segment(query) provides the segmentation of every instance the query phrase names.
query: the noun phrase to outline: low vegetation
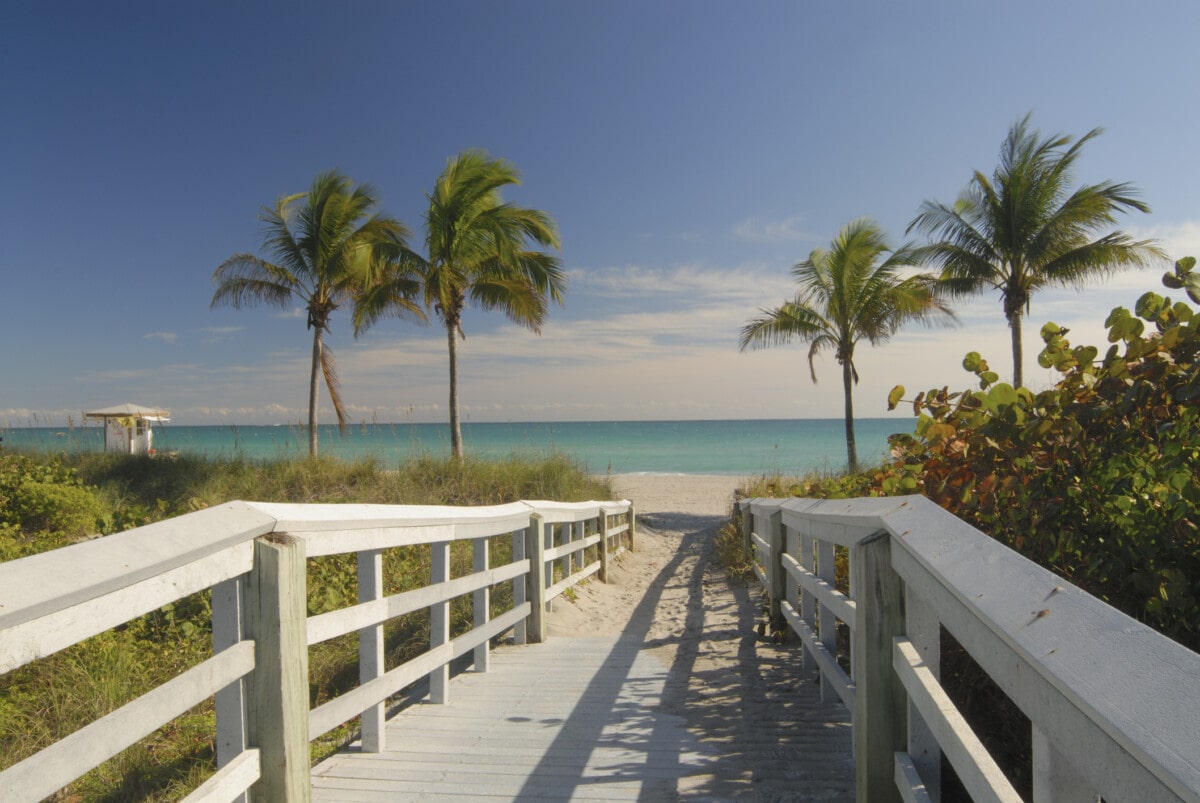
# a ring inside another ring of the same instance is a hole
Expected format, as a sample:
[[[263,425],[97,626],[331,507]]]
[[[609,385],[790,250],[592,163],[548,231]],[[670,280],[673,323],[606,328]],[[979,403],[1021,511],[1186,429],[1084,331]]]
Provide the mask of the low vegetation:
[[[236,499],[264,501],[474,505],[500,504],[525,499],[576,501],[612,498],[608,482],[588,476],[580,465],[564,456],[518,456],[498,461],[416,458],[391,471],[372,459],[349,463],[328,459],[259,462],[180,455],[172,459],[99,454],[48,455],[0,452],[0,559],[10,560]],[[211,608],[208,593],[193,596],[0,677],[0,768],[10,766],[211,655]],[[65,789],[63,799],[97,801],[180,799],[213,771],[215,720],[211,703],[199,706]],[[354,635],[310,647],[310,696],[315,705],[357,684],[357,645]],[[309,560],[308,601],[310,615],[355,603],[357,591],[352,555]],[[429,548],[385,550],[386,594],[424,585],[429,577]],[[419,612],[393,621],[386,629],[387,669],[398,665],[428,645],[427,615]],[[354,736],[347,726],[314,743],[314,757],[327,753]],[[459,633],[471,627],[470,599],[463,598],[452,608],[452,628]],[[456,577],[471,571],[470,544],[461,543],[452,552],[452,572]],[[509,539],[496,538],[492,545],[493,561],[506,563],[511,556]],[[508,583],[493,589],[493,604],[499,611],[511,606]]]

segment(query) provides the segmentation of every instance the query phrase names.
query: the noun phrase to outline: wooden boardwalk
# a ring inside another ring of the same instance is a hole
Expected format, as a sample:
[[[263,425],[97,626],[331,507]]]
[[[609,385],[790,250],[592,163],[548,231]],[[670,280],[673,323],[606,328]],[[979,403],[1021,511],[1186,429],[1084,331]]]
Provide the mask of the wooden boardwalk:
[[[793,739],[778,739],[778,723],[764,723],[759,744],[731,744],[725,728],[713,734],[689,725],[688,717],[668,712],[670,690],[690,685],[670,683],[670,668],[640,639],[628,637],[558,638],[545,644],[496,649],[489,672],[460,674],[451,685],[448,705],[415,704],[388,722],[386,752],[371,755],[352,748],[313,768],[314,801],[453,800],[480,801],[544,800],[582,801],[702,799],[799,800],[853,800],[853,773],[844,708],[820,702],[816,684],[800,682],[788,690],[817,721],[794,722]],[[778,706],[783,720],[796,717],[796,705]],[[793,664],[796,653],[788,649],[786,659]],[[736,678],[738,667],[730,666],[727,675]]]

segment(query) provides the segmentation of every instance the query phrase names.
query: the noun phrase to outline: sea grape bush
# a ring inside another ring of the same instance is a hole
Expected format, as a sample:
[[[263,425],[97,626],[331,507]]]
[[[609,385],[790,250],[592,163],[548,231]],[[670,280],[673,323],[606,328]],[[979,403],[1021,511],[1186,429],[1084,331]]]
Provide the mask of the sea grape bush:
[[[892,436],[894,463],[876,474],[882,490],[889,494],[919,492],[1036,561],[1191,648],[1200,650],[1200,483],[1197,478],[1200,449],[1200,314],[1187,304],[1150,291],[1139,298],[1133,311],[1116,307],[1106,319],[1110,346],[1102,356],[1095,346],[1071,346],[1065,329],[1051,322],[1040,330],[1045,345],[1038,363],[1062,374],[1056,386],[1038,393],[1004,384],[978,353],[967,354],[962,366],[978,377],[980,389],[951,393],[945,388],[921,392],[911,402],[917,423],[914,434]],[[1195,259],[1181,259],[1162,281],[1169,288],[1186,289],[1192,301],[1200,303],[1200,275],[1193,273]],[[900,385],[891,392],[888,403],[894,408],[906,392]]]
[[[99,532],[105,524],[105,509],[93,490],[85,485],[74,470],[56,462],[41,462],[20,454],[0,454],[0,560],[8,560],[50,547],[64,545],[79,537]]]

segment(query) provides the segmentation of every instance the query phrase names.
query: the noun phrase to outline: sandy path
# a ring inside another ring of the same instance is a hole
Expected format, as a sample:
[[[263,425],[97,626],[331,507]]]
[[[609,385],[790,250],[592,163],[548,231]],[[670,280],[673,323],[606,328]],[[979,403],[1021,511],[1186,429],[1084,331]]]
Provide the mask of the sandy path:
[[[756,626],[762,614],[759,588],[731,585],[713,558],[713,535],[727,520],[738,477],[620,475],[614,478],[614,490],[635,503],[639,526],[635,552],[624,554],[610,570],[610,583],[591,582],[577,589],[576,602],[558,601],[549,619],[549,636],[620,635],[637,638],[670,669],[663,709],[686,718],[689,728],[700,740],[718,746],[723,757],[712,777],[694,779],[690,788],[678,790],[681,798],[768,800],[853,800],[853,767],[850,757],[850,732],[844,707],[821,701],[814,673],[800,669],[800,652],[796,646],[777,646],[757,637]]]

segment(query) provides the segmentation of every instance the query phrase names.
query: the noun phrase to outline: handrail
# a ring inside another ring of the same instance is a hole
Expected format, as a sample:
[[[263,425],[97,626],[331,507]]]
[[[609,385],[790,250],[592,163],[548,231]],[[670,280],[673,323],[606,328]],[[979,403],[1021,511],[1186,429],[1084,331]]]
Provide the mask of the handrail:
[[[104,717],[0,773],[0,801],[38,800],[52,793],[206,698],[216,698],[218,772],[190,795],[188,800],[244,800],[252,787],[256,796],[274,800],[307,799],[309,739],[360,714],[364,750],[383,749],[383,703],[397,691],[428,674],[433,701],[446,701],[449,662],[473,650],[476,671],[487,671],[489,641],[511,630],[516,643],[545,640],[544,612],[554,596],[594,573],[606,580],[609,557],[626,545],[633,547],[635,517],[632,503],[626,501],[574,503],[536,501],[486,507],[291,504],[236,502],[0,565],[0,675],[197,592],[212,590],[214,656]],[[308,711],[307,645],[352,632],[359,633],[360,686]],[[359,604],[312,617],[305,616],[306,558],[349,553],[358,555]],[[425,607],[431,611],[430,650],[384,673],[381,631],[387,619]],[[433,551],[434,574],[423,588],[383,597],[382,556],[384,549],[427,544]],[[476,614],[472,629],[449,639],[450,600],[470,594]],[[475,565],[470,575],[449,579],[450,543],[471,540]],[[514,607],[490,620],[489,589],[500,581],[513,583]],[[512,533],[513,560],[501,566],[488,566],[488,539]],[[553,563],[565,568],[561,581],[554,583]],[[585,566],[588,549],[599,555]]]
[[[1200,800],[1200,656],[1136,621],[1030,561],[920,496],[847,500],[753,499],[741,501],[743,532],[777,611],[803,639],[803,661],[814,659],[829,687],[838,690],[853,714],[858,800],[938,800],[942,752],[976,799],[1015,800],[1015,793],[949,702],[939,684],[940,630],[943,626],[1031,720],[1034,731],[1034,800]],[[850,599],[831,588],[834,545],[850,550]],[[839,620],[851,629],[851,672],[844,673],[833,659],[837,640],[829,640]]]

